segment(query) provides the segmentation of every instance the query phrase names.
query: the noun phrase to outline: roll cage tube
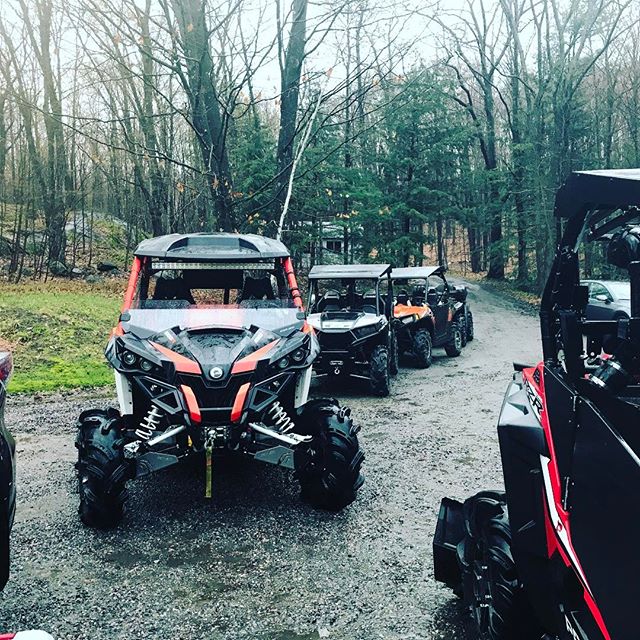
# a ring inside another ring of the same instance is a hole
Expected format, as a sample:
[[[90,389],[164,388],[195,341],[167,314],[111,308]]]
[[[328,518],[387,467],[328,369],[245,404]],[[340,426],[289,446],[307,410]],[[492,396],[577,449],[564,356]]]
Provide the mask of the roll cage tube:
[[[131,306],[137,288],[138,280],[140,274],[146,258],[141,258],[135,255],[133,262],[127,287],[124,298],[123,304],[121,309],[121,313],[128,311]]]
[[[604,238],[609,231],[639,219],[637,207],[640,202],[640,170],[636,169],[572,172],[555,196],[554,215],[566,221],[564,230],[552,264],[551,272],[543,292],[540,310],[540,317],[544,360],[550,364],[558,364],[558,348],[556,337],[560,324],[568,321],[567,314],[575,313],[574,302],[575,288],[579,283],[579,271],[578,248],[585,235],[587,241]],[[616,212],[620,212],[611,220],[606,219]],[[632,285],[632,299],[634,294]]]
[[[380,300],[382,296],[380,294],[380,289],[381,279],[376,280],[376,305],[377,315],[385,315],[385,317],[390,317],[388,310],[393,309],[393,289],[391,277],[391,273],[387,273],[386,277],[388,285],[385,307],[384,309],[380,309]]]
[[[294,303],[300,310],[304,312],[304,305],[302,295],[298,286],[291,258],[287,257],[282,259],[282,266],[283,266],[289,287]]]

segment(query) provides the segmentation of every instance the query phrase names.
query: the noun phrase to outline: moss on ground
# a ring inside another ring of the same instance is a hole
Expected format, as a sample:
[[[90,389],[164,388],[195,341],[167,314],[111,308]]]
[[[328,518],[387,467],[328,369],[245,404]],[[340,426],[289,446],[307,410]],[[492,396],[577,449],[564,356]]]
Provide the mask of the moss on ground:
[[[80,387],[93,387],[112,383],[113,375],[103,356],[110,331],[117,319],[122,297],[120,292],[125,286],[123,282],[113,281],[97,286],[82,282],[64,281],[24,282],[17,286],[5,284],[0,285],[0,335],[12,351],[14,359],[14,373],[8,389],[14,392],[33,392]]]

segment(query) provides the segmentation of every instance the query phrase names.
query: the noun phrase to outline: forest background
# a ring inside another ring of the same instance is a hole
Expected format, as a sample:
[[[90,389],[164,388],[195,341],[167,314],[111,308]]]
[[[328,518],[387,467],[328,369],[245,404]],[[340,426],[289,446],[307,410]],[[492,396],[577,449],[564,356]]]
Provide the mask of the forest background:
[[[13,389],[30,391],[110,381],[99,351],[117,311],[121,279],[102,275],[125,272],[134,247],[142,238],[165,233],[220,230],[282,235],[300,270],[325,262],[389,261],[399,266],[437,261],[456,271],[509,282],[522,291],[537,294],[547,274],[560,227],[552,216],[554,192],[572,170],[640,166],[640,6],[631,0],[443,0],[421,3],[355,0],[0,0],[0,331],[17,355]],[[607,268],[597,246],[581,257],[586,275],[607,276]]]

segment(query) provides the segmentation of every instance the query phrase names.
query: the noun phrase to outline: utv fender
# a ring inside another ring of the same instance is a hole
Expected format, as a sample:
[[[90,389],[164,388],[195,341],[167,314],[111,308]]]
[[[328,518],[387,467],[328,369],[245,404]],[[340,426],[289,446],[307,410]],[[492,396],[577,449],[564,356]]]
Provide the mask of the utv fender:
[[[457,554],[457,547],[463,541],[465,532],[464,523],[463,504],[450,498],[444,498],[441,502],[433,544],[434,566],[434,576],[437,581],[445,584],[457,594],[461,595],[462,576]]]
[[[416,330],[421,329],[427,329],[431,335],[432,339],[433,339],[435,327],[434,326],[433,316],[426,316],[420,320],[415,326]]]

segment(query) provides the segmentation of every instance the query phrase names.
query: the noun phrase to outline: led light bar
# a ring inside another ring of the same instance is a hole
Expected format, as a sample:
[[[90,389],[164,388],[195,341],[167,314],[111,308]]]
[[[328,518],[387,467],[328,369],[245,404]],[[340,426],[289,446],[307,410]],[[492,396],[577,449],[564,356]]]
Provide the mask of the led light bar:
[[[152,268],[155,270],[248,270],[266,270],[271,271],[274,267],[272,261],[268,263],[267,262],[249,263],[245,262],[239,263],[221,263],[199,262],[164,262],[152,261]]]

